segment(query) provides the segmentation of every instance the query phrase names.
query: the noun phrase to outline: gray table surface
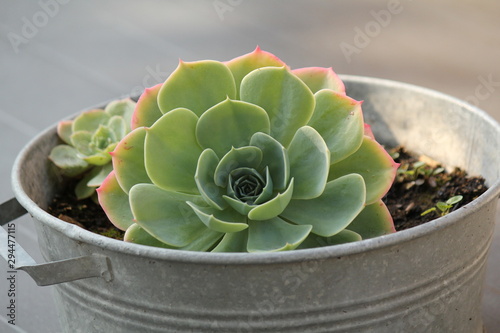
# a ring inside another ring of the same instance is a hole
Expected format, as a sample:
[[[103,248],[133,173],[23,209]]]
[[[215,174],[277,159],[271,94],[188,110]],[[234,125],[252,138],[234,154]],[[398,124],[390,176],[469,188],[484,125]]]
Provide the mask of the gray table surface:
[[[13,196],[9,179],[13,162],[20,149],[40,131],[73,113],[103,101],[139,92],[143,88],[164,80],[176,66],[179,58],[188,61],[203,59],[227,60],[253,50],[256,45],[276,54],[293,68],[309,66],[333,66],[335,72],[387,78],[429,87],[472,102],[500,121],[500,3],[496,0],[450,0],[436,1],[386,0],[332,1],[220,0],[198,1],[76,1],[62,0],[16,1],[0,0],[0,203]],[[9,325],[6,318],[7,294],[6,263],[0,262],[0,332],[24,332],[53,333],[60,332],[51,287],[37,287],[27,275],[21,272],[17,276],[17,303],[16,326]],[[489,333],[500,332],[500,226],[496,230],[489,259],[484,299],[484,320]],[[31,220],[25,216],[17,221],[16,238],[38,261],[42,260]]]

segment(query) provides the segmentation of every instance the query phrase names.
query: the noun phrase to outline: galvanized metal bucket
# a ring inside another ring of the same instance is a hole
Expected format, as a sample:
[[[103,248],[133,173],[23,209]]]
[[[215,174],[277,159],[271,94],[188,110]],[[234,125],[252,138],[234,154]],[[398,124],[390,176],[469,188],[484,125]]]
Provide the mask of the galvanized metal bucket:
[[[389,145],[402,144],[411,150],[425,154],[450,166],[458,166],[486,178],[489,190],[476,200],[444,217],[414,228],[377,238],[337,246],[269,254],[199,253],[155,248],[131,244],[97,235],[62,221],[44,212],[58,184],[47,157],[57,138],[54,127],[41,134],[22,151],[16,162],[13,173],[13,186],[18,202],[34,217],[42,254],[49,263],[37,265],[18,246],[17,256],[25,270],[41,285],[60,283],[56,288],[61,322],[66,332],[329,332],[482,332],[481,298],[486,256],[492,236],[497,201],[500,191],[500,126],[482,111],[457,99],[430,90],[391,81],[343,75],[349,96],[363,100],[365,121],[370,124],[379,140]],[[23,213],[14,201],[3,205],[3,222]]]

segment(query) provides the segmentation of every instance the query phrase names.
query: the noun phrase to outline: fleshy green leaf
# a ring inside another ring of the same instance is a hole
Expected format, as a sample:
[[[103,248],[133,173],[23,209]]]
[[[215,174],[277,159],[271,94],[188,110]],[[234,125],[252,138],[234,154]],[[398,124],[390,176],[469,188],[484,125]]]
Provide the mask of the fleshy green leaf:
[[[211,148],[220,157],[224,156],[232,147],[236,148],[248,145],[253,134],[257,132],[269,133],[270,127],[269,119],[267,114],[261,107],[244,102],[227,99],[208,110],[200,117],[196,130],[196,136],[200,145],[204,148]]]
[[[145,168],[144,155],[144,145],[146,134],[146,129],[142,127],[136,129],[131,132],[123,139],[119,142],[112,154],[113,167],[116,173],[116,177],[120,185],[125,192],[128,193],[131,187],[139,183],[151,183]]]
[[[239,98],[239,91],[242,79],[245,76],[252,71],[258,68],[271,66],[280,67],[286,66],[286,64],[274,55],[268,52],[263,51],[258,47],[252,52],[244,55],[233,59],[225,63],[225,64],[231,71],[235,80],[237,94],[235,98]]]
[[[72,144],[78,151],[81,155],[85,156],[89,156],[95,154],[96,152],[95,148],[91,148],[93,147],[92,142],[92,133],[88,131],[76,131],[78,132],[73,132],[73,133],[70,138]]]
[[[270,174],[269,168],[266,167],[265,172],[266,176],[265,181],[265,187],[263,188],[261,193],[254,202],[257,206],[264,203],[270,199],[271,199],[272,195],[273,195],[274,185],[272,178]]]
[[[453,206],[447,204],[444,202],[437,202],[436,205],[437,208],[443,212],[444,212]]]
[[[172,246],[179,247],[183,247],[193,242],[200,237],[206,232],[210,231],[200,220],[186,202],[189,201],[199,204],[204,204],[201,196],[190,195],[177,192],[166,191],[152,184],[137,184],[129,191],[131,209],[137,223],[149,233],[156,238]]]
[[[220,161],[215,170],[214,178],[215,184],[222,187],[226,187],[228,181],[229,175],[233,170],[244,167],[255,169],[258,167],[262,160],[262,152],[259,148],[252,146],[245,146],[247,147],[235,148],[231,148],[223,157]]]
[[[75,187],[75,193],[77,200],[81,200],[89,198],[95,193],[96,189],[95,187],[89,187],[86,185],[89,179],[89,177],[87,177],[80,180]]]
[[[94,132],[98,128],[100,124],[105,124],[112,117],[103,110],[99,109],[95,109],[89,111],[83,112],[73,121],[72,130],[74,134],[74,132],[83,131]]]
[[[231,197],[227,195],[222,195],[223,199],[235,210],[239,213],[246,216],[256,205],[250,205],[237,199]]]
[[[201,236],[197,237],[194,241],[183,247],[177,248],[181,250],[192,251],[203,251],[201,252],[207,251],[214,247],[217,242],[220,241],[224,234],[213,230],[207,229]]]
[[[114,132],[106,126],[100,125],[94,133],[93,133],[90,145],[93,151],[103,151],[107,149],[110,145],[117,142],[117,139]]]
[[[194,177],[196,170],[197,162],[202,150],[198,144],[195,135],[195,130],[198,119],[196,115],[190,110],[181,108],[169,112],[161,117],[147,132],[145,142],[145,165],[147,173],[152,182],[161,188],[166,190],[179,191],[189,193],[198,193]]]
[[[54,146],[50,154],[49,158],[55,165],[61,169],[63,174],[72,177],[76,176],[84,172],[89,168],[89,164],[83,160],[79,157],[78,152],[75,148],[68,145],[62,145]]]
[[[130,132],[130,125],[126,124],[125,119],[119,116],[113,116],[109,121],[107,125],[108,128],[113,132],[115,139],[114,141],[116,142],[120,140],[129,132]]]
[[[363,126],[363,117],[361,109],[361,102],[356,101],[344,95],[328,90],[322,90],[315,94],[316,106],[312,117],[308,125],[316,129],[324,139],[331,153],[331,164],[343,159],[355,152],[360,147],[363,140],[364,127]]]
[[[370,125],[368,124],[364,124],[364,135],[372,139],[372,140],[376,140]]]
[[[321,196],[310,200],[292,200],[286,209],[280,216],[294,223],[304,225],[313,225],[313,231],[312,232],[321,236],[328,237],[336,234],[347,227],[361,211],[364,207],[366,193],[363,178],[357,174],[350,174],[327,183],[324,191]]]
[[[236,98],[236,91],[234,79],[230,70],[223,64],[219,62],[210,60],[194,62],[180,62],[177,68],[169,77],[161,87],[158,96],[158,104],[162,113],[166,113],[174,109],[183,107],[192,110],[197,116],[201,116],[206,110],[228,98]]]
[[[248,228],[240,232],[230,233],[226,233],[220,242],[211,252],[247,252],[248,232]]]
[[[119,229],[123,230],[127,230],[133,223],[134,218],[131,211],[128,195],[124,192],[117,181],[114,170],[112,171],[101,184],[97,191],[99,203],[105,212],[110,221]]]
[[[274,190],[279,191],[284,191],[287,187],[290,176],[290,166],[287,153],[285,149],[277,140],[266,134],[259,132],[253,135],[250,141],[250,145],[258,147],[262,152],[262,161],[258,171],[262,172],[267,167],[268,167],[274,186]]]
[[[381,200],[365,207],[347,228],[361,235],[363,239],[371,238],[392,233],[396,231],[393,222],[393,220],[389,211],[383,202]]]
[[[359,234],[355,232],[350,230],[345,229],[332,236],[328,237],[323,237],[312,233],[307,237],[305,241],[300,244],[299,249],[312,248],[327,246],[342,244],[357,241],[362,240],[362,238]]]
[[[224,193],[224,189],[216,185],[214,181],[214,177],[216,168],[219,163],[219,159],[213,150],[209,149],[205,149],[201,154],[199,158],[195,175],[195,180],[198,190],[206,202],[211,206],[217,209],[222,210],[227,207],[227,202],[221,197]]]
[[[100,167],[96,167],[99,171],[96,175],[87,182],[87,186],[92,187],[99,187],[105,179],[110,173],[113,169],[112,165],[113,164],[109,163]]]
[[[191,202],[186,202],[193,210],[205,225],[212,230],[220,232],[229,233],[242,231],[248,227],[248,224],[246,222],[246,217],[240,214],[231,208],[228,208],[222,211],[211,207],[207,207],[199,206]]]
[[[134,112],[132,116],[131,127],[133,129],[144,126],[145,127],[149,127],[153,125],[163,114],[159,108],[157,100],[158,94],[160,90],[163,83],[154,86],[150,88],[146,88],[140,97],[136,105]]]
[[[337,234],[330,237],[327,237],[326,240],[328,245],[334,245],[341,244],[358,241],[362,240],[362,236],[357,233],[351,230],[345,229],[344,229]]]
[[[102,166],[109,163],[111,161],[111,157],[108,152],[104,151],[106,152],[98,152],[92,155],[88,156],[84,156],[83,159],[90,164],[98,166]],[[111,146],[114,147],[114,146],[115,145]],[[111,150],[113,149],[108,149]]]
[[[80,200],[88,198],[92,196],[95,192],[96,188],[94,187],[90,187],[87,185],[89,181],[95,177],[100,173],[101,169],[100,167],[91,168],[77,184],[75,187],[75,194],[78,200]]]
[[[315,93],[322,89],[330,89],[336,92],[341,93],[345,95],[345,87],[343,83],[340,79],[332,69],[333,68],[311,67],[301,68],[293,70],[292,73],[296,75],[310,88],[313,93]]]
[[[131,123],[132,117],[136,104],[136,103],[129,98],[124,98],[126,99],[112,101],[106,106],[105,110],[109,115],[113,116],[117,116],[121,117],[124,121],[126,126],[125,129],[125,133],[131,132]],[[118,138],[121,139],[121,137]]]
[[[253,71],[244,78],[241,84],[241,100],[261,106],[268,113],[271,126],[271,136],[280,142],[286,148],[291,141],[295,132],[301,127],[306,125],[312,115],[314,108],[314,96],[308,87],[297,77],[291,73],[285,67],[267,67],[259,69]]]
[[[376,202],[386,194],[393,182],[398,166],[380,144],[370,138],[365,136],[362,144],[358,150],[353,154],[339,162],[335,163],[330,166],[329,180],[338,178],[351,173],[356,173],[361,175],[364,179],[366,186],[366,205]]]
[[[263,221],[249,221],[248,252],[263,252],[292,250],[299,246],[302,241],[304,241],[309,234],[312,228],[310,225],[294,225],[284,221],[278,217],[275,217],[271,219]]]
[[[214,247],[215,244],[222,238],[224,234],[213,230],[207,229],[201,236],[197,237],[194,241],[183,247],[177,248],[181,250],[192,251],[207,251]]]
[[[222,234],[208,230],[208,231],[191,243],[183,247],[174,247],[160,241],[152,236],[145,230],[139,225],[134,223],[133,225],[128,228],[126,232],[124,237],[124,241],[126,241],[144,245],[174,249],[192,251],[207,251],[221,238]]]
[[[73,122],[74,121],[71,120],[67,121],[60,121],[57,125],[57,131],[58,135],[65,143],[70,145],[71,141],[70,137],[72,133],[72,126]]]
[[[454,205],[461,201],[463,198],[463,196],[461,195],[458,195],[454,196],[448,199],[445,203],[449,205]]]
[[[304,126],[298,130],[292,140],[288,149],[288,155],[290,162],[290,174],[295,180],[295,184],[292,199],[311,199],[320,196],[324,189],[327,181],[330,162],[330,152],[323,139],[316,130],[308,126]]]
[[[173,249],[177,249],[177,248],[169,245],[157,239],[152,236],[145,230],[142,227],[135,223],[129,226],[125,233],[123,241],[144,245],[156,247]]]
[[[99,166],[107,164],[111,159],[109,152],[114,149],[116,143],[112,144],[108,146],[103,150],[97,147],[102,144],[104,146],[108,141],[106,138],[108,131],[104,132],[100,130],[105,128],[102,126],[98,126],[99,130],[93,135],[91,132],[85,131],[80,131],[74,132],[71,136],[71,140],[74,147],[78,150],[79,154],[78,156],[90,164]]]
[[[294,189],[294,178],[292,178],[288,187],[285,192],[281,193],[277,195],[272,199],[251,209],[248,213],[248,217],[253,220],[259,221],[264,220],[271,219],[277,216],[282,213],[290,202]]]

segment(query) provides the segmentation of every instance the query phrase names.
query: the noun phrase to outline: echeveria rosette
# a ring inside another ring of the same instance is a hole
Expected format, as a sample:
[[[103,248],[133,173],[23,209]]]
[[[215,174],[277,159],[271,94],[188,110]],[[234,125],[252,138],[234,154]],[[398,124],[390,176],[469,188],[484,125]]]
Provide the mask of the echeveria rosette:
[[[112,169],[111,158],[111,153],[122,138],[131,131],[131,120],[136,103],[130,99],[115,100],[108,104],[105,109],[95,109],[84,112],[77,116],[74,120],[62,121],[58,124],[57,131],[58,135],[64,143],[53,148],[49,157],[60,170],[63,175],[70,177],[83,177],[76,186],[75,193],[78,199],[83,199],[91,196],[109,173]]]
[[[360,102],[347,97],[342,83],[331,69],[311,67],[292,71],[278,58],[258,48],[253,52],[224,63],[214,61],[182,62],[164,83],[146,90],[139,100],[132,121],[133,131],[118,144],[113,154],[113,170],[98,190],[100,203],[113,223],[125,232],[125,240],[148,245],[188,250],[223,252],[258,252],[288,250],[354,241],[393,232],[394,228],[391,217],[381,199],[393,182],[397,166],[364,126]]]

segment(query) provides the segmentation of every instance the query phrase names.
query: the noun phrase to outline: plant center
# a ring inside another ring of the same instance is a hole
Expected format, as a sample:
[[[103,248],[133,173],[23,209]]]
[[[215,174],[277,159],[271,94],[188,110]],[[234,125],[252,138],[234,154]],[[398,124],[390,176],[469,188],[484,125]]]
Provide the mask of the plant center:
[[[241,201],[251,205],[259,196],[262,192],[265,186],[265,181],[261,175],[257,171],[253,169],[242,168],[234,171],[230,176],[230,180],[229,184],[233,192],[233,197]]]

